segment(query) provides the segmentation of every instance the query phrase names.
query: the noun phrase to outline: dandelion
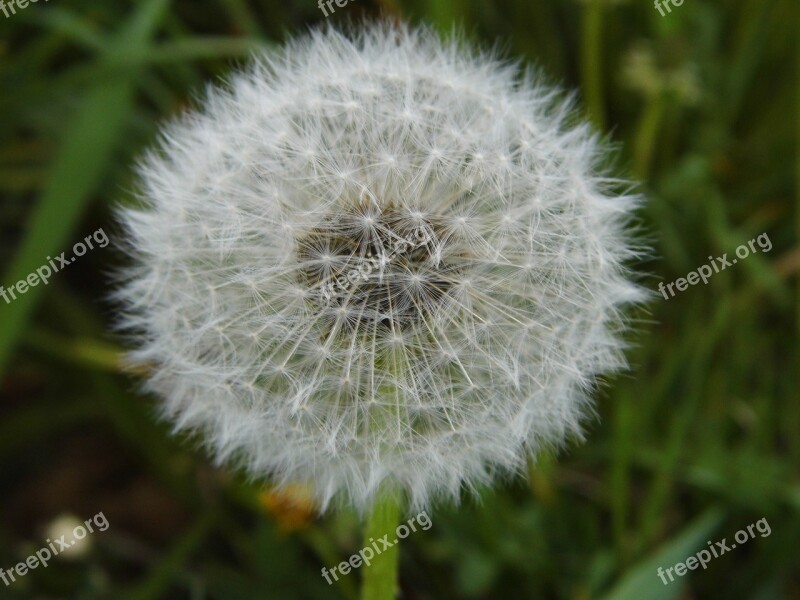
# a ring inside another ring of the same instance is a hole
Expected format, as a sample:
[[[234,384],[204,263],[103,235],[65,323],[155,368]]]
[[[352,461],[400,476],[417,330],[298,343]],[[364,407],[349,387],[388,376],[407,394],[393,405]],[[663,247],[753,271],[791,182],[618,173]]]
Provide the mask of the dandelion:
[[[162,398],[164,411],[177,429],[199,432],[218,461],[241,463],[254,477],[270,477],[277,486],[306,485],[323,509],[336,498],[363,511],[371,506],[384,488],[397,491],[417,510],[493,481],[499,473],[519,472],[530,456],[580,435],[597,376],[624,366],[622,351],[623,308],[644,298],[622,266],[639,253],[627,240],[629,217],[639,200],[603,171],[607,151],[587,124],[575,121],[570,101],[535,75],[427,31],[380,24],[344,34],[329,28],[296,40],[280,51],[262,55],[223,88],[210,89],[204,107],[167,127],[158,146],[140,164],[143,206],[122,211],[135,261],[119,294],[126,306],[121,323],[139,335],[134,360],[154,365],[146,387]]]

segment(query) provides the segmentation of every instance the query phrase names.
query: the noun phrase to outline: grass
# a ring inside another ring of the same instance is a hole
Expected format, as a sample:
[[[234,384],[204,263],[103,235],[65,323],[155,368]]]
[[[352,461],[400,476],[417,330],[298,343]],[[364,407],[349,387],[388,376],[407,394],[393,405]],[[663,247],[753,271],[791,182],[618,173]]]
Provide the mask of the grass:
[[[773,245],[667,301],[657,296],[643,314],[629,354],[632,369],[603,386],[587,441],[531,466],[529,479],[510,480],[459,507],[437,507],[430,531],[413,533],[401,546],[401,586],[406,598],[757,598],[761,600],[800,597],[796,549],[800,531],[800,403],[798,397],[800,310],[800,206],[798,6],[796,0],[686,2],[664,18],[647,2],[476,0],[359,0],[336,10],[333,21],[386,12],[448,32],[458,23],[474,39],[534,65],[579,93],[589,117],[620,145],[618,171],[637,176],[649,199],[640,216],[654,247],[654,259],[637,266],[649,287],[673,281],[767,231]],[[319,571],[343,561],[362,546],[358,521],[347,512],[315,519],[299,497],[287,498],[210,465],[192,440],[175,439],[154,416],[155,401],[136,392],[137,375],[120,371],[120,343],[109,333],[114,317],[107,272],[125,259],[114,251],[113,203],[130,201],[133,162],[156,136],[159,123],[190,105],[195,94],[257,48],[274,44],[322,19],[314,2],[263,0],[98,2],[55,0],[0,17],[0,225],[3,231],[0,285],[8,287],[101,226],[113,239],[11,304],[0,301],[0,568],[8,569],[45,544],[45,526],[59,515],[72,514],[83,520],[103,510],[111,526],[89,538],[92,548],[83,559],[57,559],[0,590],[0,598],[156,599],[355,598],[357,573],[329,588]],[[764,517],[772,529],[665,587],[655,573]]]

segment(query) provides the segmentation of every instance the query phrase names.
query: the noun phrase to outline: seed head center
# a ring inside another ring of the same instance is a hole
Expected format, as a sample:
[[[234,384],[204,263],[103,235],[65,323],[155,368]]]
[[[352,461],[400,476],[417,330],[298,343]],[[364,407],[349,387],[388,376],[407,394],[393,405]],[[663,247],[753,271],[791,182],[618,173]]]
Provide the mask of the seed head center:
[[[381,208],[373,204],[360,203],[349,206],[341,206],[298,240],[297,256],[300,262],[300,278],[309,291],[310,302],[319,310],[328,312],[348,321],[351,327],[380,324],[400,329],[419,321],[436,309],[452,284],[453,269],[440,259],[443,240],[447,238],[443,219],[416,211],[410,212],[391,206]]]

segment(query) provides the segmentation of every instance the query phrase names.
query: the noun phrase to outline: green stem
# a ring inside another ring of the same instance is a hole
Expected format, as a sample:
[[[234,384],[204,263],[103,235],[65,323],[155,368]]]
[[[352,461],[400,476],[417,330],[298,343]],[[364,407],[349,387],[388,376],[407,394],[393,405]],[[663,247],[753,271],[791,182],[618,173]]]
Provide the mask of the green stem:
[[[644,179],[648,176],[665,106],[664,100],[661,94],[656,94],[649,99],[637,127],[634,149],[634,174],[640,179]]]
[[[582,53],[581,67],[586,109],[591,119],[598,129],[603,129],[605,125],[605,115],[602,90],[602,56],[601,52],[603,0],[587,0],[583,18]]]
[[[89,369],[119,373],[125,372],[124,361],[124,350],[101,341],[89,339],[75,339],[65,338],[40,329],[34,329],[28,333],[25,342],[27,346],[63,361]]]
[[[365,529],[364,546],[374,549],[373,542],[380,546],[379,540],[388,534],[388,539],[392,546],[377,553],[369,566],[365,565],[363,571],[362,591],[361,600],[395,600],[398,590],[399,548],[394,537],[401,511],[401,506],[397,496],[387,491],[375,503],[368,517]]]

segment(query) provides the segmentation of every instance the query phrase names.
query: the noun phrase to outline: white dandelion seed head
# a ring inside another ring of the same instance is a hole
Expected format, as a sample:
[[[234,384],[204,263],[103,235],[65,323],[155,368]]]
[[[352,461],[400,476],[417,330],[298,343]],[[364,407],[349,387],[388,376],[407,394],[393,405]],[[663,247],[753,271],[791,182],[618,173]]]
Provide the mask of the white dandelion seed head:
[[[121,210],[135,260],[119,293],[125,307],[121,325],[137,334],[136,361],[153,365],[146,387],[163,399],[164,412],[179,430],[199,432],[218,460],[240,462],[254,477],[271,477],[276,484],[307,483],[323,508],[337,497],[363,511],[383,483],[406,493],[414,508],[424,508],[436,497],[452,497],[523,467],[528,456],[580,433],[597,375],[622,367],[623,308],[645,296],[622,266],[638,254],[625,232],[638,198],[623,191],[601,166],[607,152],[588,125],[575,120],[570,102],[534,75],[426,31],[379,24],[346,35],[329,28],[299,39],[280,51],[262,55],[223,88],[210,89],[203,108],[166,127],[160,144],[140,164],[143,206]]]

